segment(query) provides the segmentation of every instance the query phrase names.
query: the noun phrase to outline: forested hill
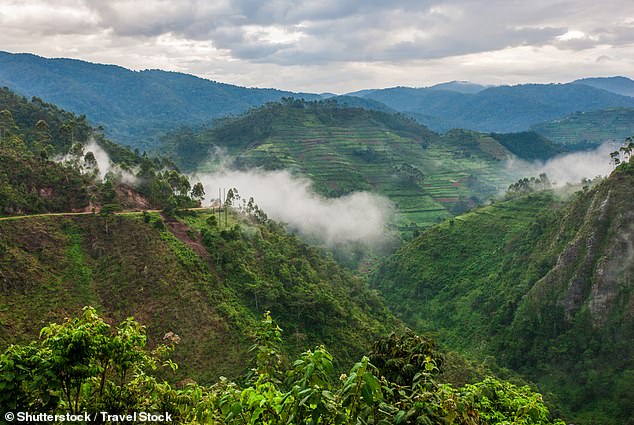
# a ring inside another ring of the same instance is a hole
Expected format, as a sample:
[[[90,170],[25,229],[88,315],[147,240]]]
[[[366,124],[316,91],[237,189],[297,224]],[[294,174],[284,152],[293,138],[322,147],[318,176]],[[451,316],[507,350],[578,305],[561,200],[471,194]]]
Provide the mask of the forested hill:
[[[592,188],[585,187],[565,203],[550,192],[519,194],[532,186],[529,182],[509,193],[510,200],[494,204],[455,218],[428,230],[398,251],[380,266],[372,279],[373,285],[381,290],[396,313],[418,331],[434,331],[451,347],[480,357],[493,356],[503,365],[522,373],[559,397],[570,420],[580,424],[624,424],[633,417],[634,400],[631,390],[634,386],[633,348],[631,342],[634,338],[633,253],[632,212],[634,208],[634,162],[621,164],[604,182]]]
[[[528,130],[531,125],[541,122],[554,120],[578,111],[590,111],[614,107],[634,107],[634,98],[583,84],[532,84],[491,87],[471,94],[450,90],[436,90],[432,88],[417,88],[399,87],[361,92],[359,96],[378,101],[400,112],[406,113],[414,117],[423,124],[437,131],[446,131],[453,128],[463,128],[486,132],[514,132]]]
[[[300,241],[250,202],[234,209],[226,203],[222,212],[184,208],[180,201],[197,203],[189,197],[189,182],[166,161],[151,158],[110,142],[84,119],[37,99],[30,101],[3,89],[0,94],[0,273],[0,409],[4,412],[35,412],[63,415],[85,412],[98,419],[100,411],[123,416],[135,411],[174,416],[174,423],[305,423],[313,417],[316,423],[455,423],[470,425],[483,422],[521,420],[528,425],[562,424],[532,389],[481,376],[483,370],[454,354],[440,353],[432,339],[408,332],[386,307],[383,298],[362,279],[336,263],[329,255]],[[135,211],[119,201],[123,170],[139,181],[126,189],[132,197],[161,195],[163,211]],[[419,125],[393,117],[381,124],[422,144],[425,140],[409,132]],[[74,215],[49,213],[75,207],[71,200],[78,200],[78,207],[102,207]],[[111,155],[110,162],[98,164],[103,150]],[[110,168],[103,179],[97,165],[103,164]],[[108,205],[124,209],[116,215]],[[285,330],[283,343],[278,324]]]
[[[78,114],[85,114],[94,125],[105,125],[108,135],[121,143],[147,149],[158,133],[171,129],[181,123],[197,125],[209,122],[213,118],[240,113],[252,107],[287,96],[303,97],[307,99],[319,99],[319,95],[287,92],[273,89],[246,88],[212,81],[185,74],[158,70],[132,71],[115,65],[104,65],[69,59],[49,59],[29,54],[13,54],[0,51],[0,87],[5,86],[25,96],[36,96]]]
[[[190,198],[190,184],[187,178],[180,174],[172,162],[163,158],[152,158],[112,142],[99,130],[92,127],[83,115],[78,116],[35,98],[30,101],[6,89],[0,89],[0,215],[16,215],[34,213],[97,211],[106,206],[112,210],[127,208],[151,208],[196,206],[197,202]]]
[[[0,344],[3,350],[9,344],[36,337],[42,322],[58,321],[69,314],[76,315],[84,305],[92,305],[111,322],[118,323],[132,315],[147,326],[151,344],[156,345],[170,331],[180,336],[181,342],[174,356],[180,365],[178,379],[195,378],[206,382],[221,375],[235,377],[243,373],[253,328],[266,309],[287,332],[285,353],[294,353],[323,343],[345,364],[355,359],[368,349],[375,338],[397,328],[397,323],[385,309],[382,299],[366,288],[365,283],[315,249],[307,246],[275,223],[236,218],[231,213],[229,226],[209,221],[210,213],[198,213],[177,221],[154,214],[143,216],[139,213],[113,216],[41,217],[0,220]]]
[[[576,80],[572,83],[583,84],[618,94],[629,96],[634,96],[634,81],[629,78],[621,76],[617,76],[613,77],[605,77],[585,78]]]

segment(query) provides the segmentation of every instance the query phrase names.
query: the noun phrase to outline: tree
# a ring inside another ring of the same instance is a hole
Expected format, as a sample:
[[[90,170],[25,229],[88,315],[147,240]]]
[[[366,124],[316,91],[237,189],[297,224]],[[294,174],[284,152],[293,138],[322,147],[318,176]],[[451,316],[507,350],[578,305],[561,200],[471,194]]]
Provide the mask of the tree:
[[[239,198],[239,197],[237,189],[233,188],[231,188],[227,193],[225,200],[225,206],[228,207],[232,207],[234,200],[240,199]]]
[[[96,177],[97,177],[99,173],[99,169],[97,161],[95,156],[93,152],[87,152],[84,156],[84,160],[85,168],[88,170],[92,170],[92,175]]]
[[[109,226],[108,228],[109,221],[109,217],[111,217],[116,212],[120,210],[120,206],[117,204],[111,203],[109,204],[105,204],[101,207],[100,211],[100,215],[103,217],[104,221],[104,231],[107,235],[109,232]]]
[[[625,142],[627,143],[619,149],[621,153],[622,152],[625,159],[628,160],[631,158],[632,152],[634,149],[634,142],[631,137],[628,137]]]
[[[268,312],[259,326],[255,326],[252,369],[242,386],[224,379],[209,388],[192,382],[177,391],[165,382],[159,382],[152,372],[161,364],[174,371],[178,367],[165,356],[181,338],[169,331],[162,339],[170,345],[160,345],[150,353],[146,348],[145,328],[129,317],[114,329],[98,316],[94,308],[85,307],[83,315],[41,329],[42,340],[24,346],[13,345],[0,355],[0,411],[44,411],[57,414],[85,412],[107,412],[111,414],[126,414],[137,411],[171,413],[174,423],[281,424],[301,423],[322,424],[436,424],[476,425],[482,423],[511,423],[519,425],[564,425],[561,420],[553,420],[540,395],[526,386],[520,387],[492,378],[456,389],[451,386],[436,383],[430,374],[436,369],[434,342],[411,334],[400,337],[391,337],[375,347],[375,358],[382,365],[379,369],[365,356],[346,373],[340,375],[335,371],[333,357],[323,346],[305,351],[288,368],[283,360],[281,330]],[[401,380],[401,385],[391,379]]]
[[[75,132],[76,124],[74,120],[66,120],[60,127],[60,137],[62,144],[62,152],[67,152],[75,143]]]
[[[5,109],[5,110],[0,111],[0,140],[3,140],[11,135],[17,133],[18,129],[16,124],[10,111]]]
[[[40,120],[35,124],[36,136],[36,140],[44,144],[49,143],[52,137],[48,123],[44,120]]]
[[[171,347],[167,345],[161,345],[152,353],[146,351],[145,328],[131,318],[127,319],[114,329],[98,316],[94,307],[85,307],[81,316],[66,320],[61,324],[50,324],[41,330],[42,340],[26,346],[12,346],[0,356],[0,411],[49,411],[75,414],[86,411],[95,412],[105,411],[124,414],[134,410],[163,411],[162,399],[166,390],[146,372],[156,369],[158,363]],[[168,359],[162,363],[174,370],[176,366]],[[169,343],[176,343],[179,337],[169,338]]]
[[[217,227],[218,223],[215,215],[211,214],[213,215],[208,216],[210,217],[206,220],[206,224],[210,227]]]
[[[193,186],[191,193],[192,198],[197,200],[201,203],[204,198],[205,192],[204,187],[200,181]]]

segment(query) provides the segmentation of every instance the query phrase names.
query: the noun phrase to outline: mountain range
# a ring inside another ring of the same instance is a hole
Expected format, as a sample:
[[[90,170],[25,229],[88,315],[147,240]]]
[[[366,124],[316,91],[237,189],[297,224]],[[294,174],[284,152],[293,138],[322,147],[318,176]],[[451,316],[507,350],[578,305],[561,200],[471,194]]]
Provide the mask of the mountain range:
[[[119,66],[95,64],[78,60],[66,59],[48,59],[29,54],[13,54],[0,51],[0,86],[5,86],[27,97],[36,96],[79,114],[85,114],[95,126],[104,125],[110,136],[129,145],[145,147],[159,134],[181,123],[197,125],[208,124],[215,118],[244,112],[249,108],[290,96],[299,96],[311,99],[320,99],[321,95],[292,93],[273,89],[252,89],[211,81],[186,74],[156,70],[133,71]]]
[[[194,126],[210,126],[215,118],[243,113],[250,108],[286,97],[316,100],[332,96],[327,94],[296,93],[273,89],[247,88],[216,82],[186,74],[156,70],[132,71],[115,65],[103,65],[69,59],[49,59],[29,54],[15,54],[0,51],[0,86],[5,86],[27,97],[35,96],[78,114],[85,114],[95,126],[103,125],[108,135],[124,144],[148,150],[155,146],[160,135],[182,124]],[[591,111],[613,107],[634,107],[634,98],[630,97],[634,83],[623,76],[610,79],[585,79],[566,84],[529,84],[491,87],[465,82],[456,81],[423,88],[398,87],[383,89],[370,89],[352,93],[340,100],[348,105],[387,111],[392,110],[408,114],[435,131],[446,131],[456,127],[486,132],[512,132],[528,130],[530,126],[560,118],[579,111]]]
[[[486,132],[512,132],[523,131],[540,122],[549,121],[580,111],[590,111],[614,107],[634,107],[634,98],[611,92],[584,84],[569,83],[567,84],[530,84],[492,87],[473,93],[463,93],[453,90],[437,90],[433,88],[416,88],[398,87],[371,91],[363,94],[364,98],[376,100],[400,112],[409,114],[425,125],[437,131],[446,131],[453,128],[464,128]]]

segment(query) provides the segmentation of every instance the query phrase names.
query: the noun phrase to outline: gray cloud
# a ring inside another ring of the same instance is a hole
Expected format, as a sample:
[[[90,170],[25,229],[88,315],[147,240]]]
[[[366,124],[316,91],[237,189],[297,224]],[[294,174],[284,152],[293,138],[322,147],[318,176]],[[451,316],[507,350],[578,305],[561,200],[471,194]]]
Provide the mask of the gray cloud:
[[[612,141],[606,141],[600,146],[593,150],[564,154],[551,159],[545,162],[527,162],[515,159],[507,161],[507,167],[517,175],[525,177],[537,176],[542,173],[546,173],[551,181],[557,188],[569,184],[578,184],[583,178],[592,179],[599,176],[607,176],[613,171],[614,166],[610,164],[610,153],[618,149],[620,145]]]
[[[131,0],[85,0],[81,8],[91,18],[86,21],[104,30],[111,30],[115,35],[153,37],[168,33],[176,34],[185,39],[210,41],[216,48],[228,50],[234,58],[284,64],[350,61],[385,61],[425,59],[468,54],[522,45],[541,45],[551,41],[563,47],[580,48],[574,40],[558,41],[556,37],[566,34],[568,25],[560,24],[569,16],[579,16],[579,28],[588,25],[582,20],[587,9],[579,4],[595,9],[590,2],[563,3],[555,9],[549,2],[537,1],[530,4],[497,0],[487,2],[486,8],[478,1],[402,1],[398,2],[364,1],[249,1],[157,0],[142,2]],[[584,46],[610,39],[632,42],[631,27],[622,27],[609,33],[584,39]],[[65,20],[52,20],[60,30],[71,28]]]
[[[634,4],[624,0],[563,0],[555,3],[549,0],[520,1],[428,0],[421,1],[333,0],[292,1],[288,0],[146,0],[0,0],[1,50],[27,51],[48,56],[67,56],[100,62],[117,63],[134,69],[159,68],[187,72],[226,82],[297,90],[344,91],[367,87],[401,84],[424,85],[452,79],[468,79],[483,83],[508,83],[570,80],[591,72],[600,75],[631,73],[634,51]],[[595,61],[603,56],[615,59],[610,61]]]

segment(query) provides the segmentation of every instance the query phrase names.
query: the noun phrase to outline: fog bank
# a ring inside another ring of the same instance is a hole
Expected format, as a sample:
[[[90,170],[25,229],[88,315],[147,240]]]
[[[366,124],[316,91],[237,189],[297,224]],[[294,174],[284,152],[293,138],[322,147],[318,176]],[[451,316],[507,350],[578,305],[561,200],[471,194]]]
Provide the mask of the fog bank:
[[[253,197],[255,201],[271,218],[286,223],[293,229],[308,236],[315,237],[330,245],[351,242],[361,242],[371,244],[382,242],[386,235],[386,225],[393,210],[391,203],[386,198],[366,192],[359,192],[338,198],[326,198],[315,193],[308,179],[294,176],[287,171],[268,171],[260,170],[238,171],[225,169],[212,174],[202,174],[192,177],[192,182],[201,181],[205,187],[206,203],[218,196],[218,189],[236,188],[243,199]]]
[[[614,168],[610,163],[610,153],[618,149],[620,145],[614,142],[605,142],[595,150],[576,152],[560,155],[545,162],[529,162],[517,159],[512,159],[507,161],[507,167],[511,172],[516,173],[520,177],[528,177],[537,176],[542,173],[546,173],[552,184],[556,186],[579,183],[584,178],[591,179],[598,176],[606,176],[610,174]]]

